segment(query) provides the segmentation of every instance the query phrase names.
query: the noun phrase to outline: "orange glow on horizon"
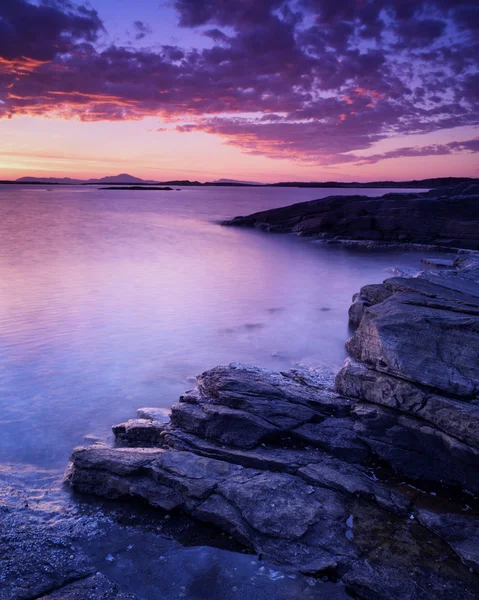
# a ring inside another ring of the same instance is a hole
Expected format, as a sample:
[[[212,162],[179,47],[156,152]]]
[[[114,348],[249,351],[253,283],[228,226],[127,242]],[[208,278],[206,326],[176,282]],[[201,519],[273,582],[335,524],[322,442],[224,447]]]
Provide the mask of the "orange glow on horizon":
[[[325,165],[305,161],[303,157],[287,146],[281,147],[273,140],[263,142],[258,147],[258,141],[252,133],[245,133],[230,139],[200,131],[180,133],[173,129],[165,129],[159,118],[148,117],[143,120],[94,121],[66,120],[42,116],[14,116],[10,119],[0,120],[0,179],[14,179],[24,176],[37,176],[68,177],[83,179],[127,172],[138,177],[157,180],[186,179],[205,181],[223,177],[243,180],[268,182],[283,181],[320,181],[333,180],[356,181],[420,179],[441,176],[477,176],[477,156],[470,154],[459,154],[390,159],[365,166],[351,164]],[[370,150],[358,153],[362,158],[399,147],[431,144],[431,136],[424,135],[385,140],[374,145]],[[469,128],[433,138],[433,143],[470,138]],[[170,116],[169,123],[175,122]]]

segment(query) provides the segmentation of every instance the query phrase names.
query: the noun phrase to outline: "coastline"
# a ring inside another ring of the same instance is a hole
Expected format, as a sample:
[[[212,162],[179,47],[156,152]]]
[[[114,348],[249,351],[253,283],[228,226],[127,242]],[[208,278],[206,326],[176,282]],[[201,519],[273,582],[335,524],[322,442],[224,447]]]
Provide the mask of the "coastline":
[[[430,382],[418,381],[417,372],[390,373],[384,365],[383,347],[376,356],[369,356],[375,318],[381,320],[373,311],[399,309],[400,325],[406,332],[410,315],[404,320],[403,306],[415,306],[419,321],[423,310],[443,310],[469,322],[477,318],[477,285],[479,267],[474,254],[459,255],[453,268],[424,274],[419,278],[391,278],[381,285],[365,286],[355,299],[349,317],[358,330],[349,345],[357,362],[351,361],[335,378],[329,373],[296,369],[283,374],[238,364],[203,372],[194,391],[186,393],[173,408],[171,422],[166,424],[154,409],[139,409],[138,419],[114,427],[118,449],[97,445],[75,450],[66,479],[75,489],[109,498],[141,498],[156,508],[190,513],[197,519],[215,524],[262,555],[295,570],[341,582],[359,598],[457,598],[473,600],[479,562],[474,550],[478,537],[476,473],[477,465],[477,428],[468,426],[478,404],[464,379],[450,390],[446,379],[432,395]],[[76,586],[97,586],[96,590],[114,584],[82,575]],[[58,598],[71,591],[61,586],[49,597]],[[129,598],[116,587],[107,598]],[[467,455],[472,471],[457,469]],[[423,463],[416,468],[417,452],[427,450]],[[382,403],[384,389],[395,404]],[[437,460],[437,470],[431,479],[428,469]],[[386,439],[379,437],[386,424]],[[411,457],[404,458],[408,443]],[[432,421],[439,412],[441,422]],[[435,409],[426,410],[432,400]],[[449,331],[457,325],[448,323]]]
[[[430,328],[432,311],[447,312],[451,319],[479,322],[479,259],[473,254],[458,258],[454,269],[438,273],[425,272],[419,278],[390,278],[383,284],[364,286],[351,307],[350,320],[358,329],[347,345],[356,360],[349,360],[333,381],[331,374],[299,369],[281,373],[239,364],[218,367],[199,375],[197,387],[180,398],[172,410],[170,423],[161,422],[154,409],[139,409],[137,418],[113,428],[119,448],[92,447],[75,449],[66,479],[77,491],[114,498],[131,495],[166,510],[182,510],[200,520],[213,523],[270,560],[300,572],[332,578],[360,598],[474,598],[477,587],[479,515],[477,468],[479,464],[479,412],[473,387],[459,377],[462,367],[446,361],[444,348],[431,359],[439,364],[432,377],[445,376],[437,384],[420,379],[413,360],[403,360],[401,374],[383,364],[386,356],[396,365],[405,339],[422,340],[417,331],[408,331],[408,323]],[[363,358],[362,352],[370,353],[375,335],[369,330],[379,310],[386,311],[386,331],[395,317],[406,336],[392,336],[396,351],[380,349],[378,357]],[[434,329],[425,343],[434,350],[442,335]],[[477,352],[478,345],[466,343],[467,349]],[[465,362],[478,365],[472,355]],[[455,325],[448,322],[449,337]],[[410,306],[418,313],[411,319]],[[479,335],[479,327],[472,327],[475,336]]]
[[[281,208],[263,211],[245,216],[239,216],[221,223],[226,226],[254,228],[270,233],[291,233],[302,236],[306,236],[329,243],[373,246],[387,244],[399,248],[413,247],[419,245],[433,248],[479,250],[479,185],[474,182],[447,188],[438,188],[422,193],[388,193],[379,197],[357,196],[333,196],[295,204]]]

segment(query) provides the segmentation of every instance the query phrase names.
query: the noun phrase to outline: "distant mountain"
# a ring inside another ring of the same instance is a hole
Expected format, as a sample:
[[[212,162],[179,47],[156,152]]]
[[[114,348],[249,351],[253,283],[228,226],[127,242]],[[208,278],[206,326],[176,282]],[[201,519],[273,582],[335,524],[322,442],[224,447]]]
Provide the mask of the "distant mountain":
[[[225,185],[231,184],[229,185],[263,185],[256,182],[246,181],[221,178],[223,179],[216,180],[210,183],[214,184]]]
[[[75,185],[88,184],[155,184],[159,182],[152,180],[144,180],[125,173],[114,176],[108,176],[97,179],[93,178],[86,180],[79,179],[50,177],[23,177],[16,180],[19,183],[34,183],[57,184]]]
[[[62,184],[71,185],[80,184],[84,182],[83,180],[74,179],[66,177],[65,178],[45,177],[23,177],[18,179],[13,183],[34,183],[57,184]]]
[[[115,176],[107,176],[100,179],[90,179],[84,183],[90,183],[94,184],[98,183],[105,184],[154,184],[159,183],[155,180],[144,180],[140,178],[135,177],[131,175],[123,173]]]

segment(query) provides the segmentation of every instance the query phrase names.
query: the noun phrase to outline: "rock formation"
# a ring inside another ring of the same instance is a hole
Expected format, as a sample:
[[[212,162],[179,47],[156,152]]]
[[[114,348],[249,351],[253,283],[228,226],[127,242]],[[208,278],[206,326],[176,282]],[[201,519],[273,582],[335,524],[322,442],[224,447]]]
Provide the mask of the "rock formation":
[[[380,285],[366,285],[354,299],[349,316],[357,330],[347,344],[351,357],[335,378],[324,372],[298,369],[280,373],[239,364],[217,367],[197,377],[197,386],[172,407],[169,424],[157,409],[139,409],[137,419],[114,427],[117,447],[96,446],[76,448],[65,479],[78,491],[113,498],[136,497],[162,509],[184,511],[202,521],[213,523],[270,560],[310,574],[327,574],[341,580],[355,596],[366,600],[469,599],[479,598],[479,356],[479,262],[474,255],[458,256],[452,269],[414,278],[392,277]]]
[[[283,233],[291,232],[301,235],[318,236],[327,240],[356,240],[410,244],[426,244],[479,250],[479,183],[466,183],[450,188],[439,188],[423,193],[389,193],[381,197],[353,196],[334,196],[261,212],[227,221],[224,225],[254,227],[270,232]]]

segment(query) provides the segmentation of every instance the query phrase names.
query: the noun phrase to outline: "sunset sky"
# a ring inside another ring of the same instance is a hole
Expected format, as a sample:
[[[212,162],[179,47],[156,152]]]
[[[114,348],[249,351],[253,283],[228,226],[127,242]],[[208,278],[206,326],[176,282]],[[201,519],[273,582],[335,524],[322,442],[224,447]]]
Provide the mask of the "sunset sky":
[[[85,3],[66,0],[0,0],[0,179],[15,179],[24,175],[45,176],[93,177],[126,172],[149,179],[198,179],[202,181],[225,177],[255,181],[408,179],[442,176],[479,176],[479,69],[479,6],[476,0],[157,0],[91,0]]]

